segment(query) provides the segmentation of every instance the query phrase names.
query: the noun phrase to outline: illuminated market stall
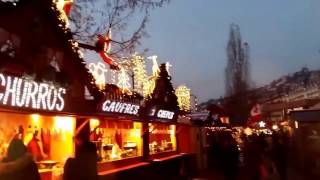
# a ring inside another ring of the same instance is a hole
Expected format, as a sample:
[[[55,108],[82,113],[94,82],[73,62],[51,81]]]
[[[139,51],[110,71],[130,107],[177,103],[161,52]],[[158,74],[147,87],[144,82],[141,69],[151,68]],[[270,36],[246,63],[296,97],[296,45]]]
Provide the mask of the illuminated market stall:
[[[62,176],[64,164],[67,158],[74,156],[75,150],[73,140],[77,128],[82,118],[89,118],[85,111],[91,108],[85,96],[85,88],[89,91],[93,99],[99,99],[102,94],[94,84],[93,76],[89,73],[75,43],[72,39],[70,32],[65,27],[66,22],[61,17],[64,13],[59,10],[56,5],[50,1],[34,0],[27,1],[7,2],[0,1],[0,112],[0,159],[4,158],[7,154],[7,149],[12,139],[16,138],[22,140],[38,165],[41,179],[49,179]]]
[[[135,94],[127,95],[126,93],[122,93],[121,89],[113,85],[107,85],[106,92],[105,91],[106,96],[98,105],[95,119],[90,119],[89,123],[90,127],[90,140],[96,144],[98,151],[99,160],[98,165],[98,171],[104,174],[108,174],[109,169],[110,170],[137,163],[142,162],[143,158],[143,140],[142,136],[143,130],[143,123],[139,116],[140,108],[140,102],[142,99],[141,95]]]
[[[182,156],[179,150],[177,118],[180,112],[177,97],[170,81],[169,64],[163,64],[159,67],[156,61],[156,56],[152,56],[153,66],[153,75],[149,77],[142,73],[142,69],[137,68],[143,61],[137,56],[133,59],[135,78],[134,91],[130,91],[127,84],[128,78],[124,68],[112,65],[111,72],[117,73],[118,83],[105,84],[105,79],[97,76],[97,72],[93,69],[105,66],[101,63],[87,65],[83,59],[78,47],[66,25],[65,12],[58,8],[57,4],[49,0],[25,0],[13,3],[0,1],[0,135],[0,159],[4,158],[7,154],[8,145],[13,138],[21,139],[35,158],[42,179],[48,179],[61,178],[66,159],[75,155],[74,137],[79,133],[84,133],[88,139],[95,143],[99,159],[98,164],[98,172],[101,178],[113,174],[139,167],[147,168],[151,161],[161,161]],[[141,171],[141,177],[146,173]],[[31,31],[24,31],[27,27]],[[179,149],[188,149],[183,146]],[[137,175],[136,170],[133,174]]]

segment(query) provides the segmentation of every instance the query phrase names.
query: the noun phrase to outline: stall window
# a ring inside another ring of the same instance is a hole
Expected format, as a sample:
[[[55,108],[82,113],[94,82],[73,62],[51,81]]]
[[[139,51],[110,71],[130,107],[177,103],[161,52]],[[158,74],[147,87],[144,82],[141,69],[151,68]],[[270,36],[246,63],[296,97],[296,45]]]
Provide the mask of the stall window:
[[[6,155],[7,148],[10,142],[13,138],[18,138],[22,140],[27,147],[29,152],[33,154],[34,158],[39,166],[39,169],[50,169],[54,167],[62,167],[66,159],[74,155],[74,150],[73,139],[75,124],[75,118],[71,117],[59,116],[44,116],[37,114],[19,114],[0,112],[1,121],[0,126],[0,159],[4,158]]]
[[[142,156],[142,123],[138,122],[126,121],[104,120],[90,119],[90,125],[91,133],[90,140],[96,143],[97,148],[100,161],[111,161],[118,160],[135,157]]]
[[[149,145],[150,154],[154,154],[164,152],[176,151],[176,127],[175,125],[171,125],[156,123],[149,123],[149,135],[150,133],[149,142],[150,142]]]

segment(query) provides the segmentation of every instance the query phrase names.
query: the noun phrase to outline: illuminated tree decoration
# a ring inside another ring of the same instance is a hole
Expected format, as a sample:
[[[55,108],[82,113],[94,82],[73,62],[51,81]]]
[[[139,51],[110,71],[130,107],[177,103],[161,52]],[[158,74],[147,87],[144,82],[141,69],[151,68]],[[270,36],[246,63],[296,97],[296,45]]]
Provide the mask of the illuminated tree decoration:
[[[191,90],[187,87],[185,85],[181,85],[176,88],[175,93],[177,97],[178,103],[180,110],[186,111],[190,111],[190,104]]]
[[[118,81],[117,86],[122,89],[122,93],[131,93],[131,91],[129,89],[130,85],[129,81],[129,77],[125,69],[126,68],[121,68],[118,75]]]
[[[95,84],[97,85],[100,90],[104,90],[105,88],[106,80],[105,75],[108,70],[106,69],[105,64],[98,62],[99,63],[94,64],[96,63],[90,63],[89,66],[89,71],[93,76],[95,80]]]
[[[145,68],[145,62],[143,56],[141,56],[136,54],[134,55],[133,56],[132,62],[133,64],[134,82],[135,82],[134,86],[134,90],[144,96],[147,92],[148,90],[147,81],[148,81],[147,77],[147,73]]]

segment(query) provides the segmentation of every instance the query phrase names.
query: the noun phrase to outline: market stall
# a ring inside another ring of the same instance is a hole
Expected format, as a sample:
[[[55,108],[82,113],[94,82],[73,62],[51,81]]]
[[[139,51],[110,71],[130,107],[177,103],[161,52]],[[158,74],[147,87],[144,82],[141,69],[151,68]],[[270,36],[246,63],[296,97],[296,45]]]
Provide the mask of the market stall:
[[[42,179],[52,179],[61,177],[66,159],[73,156],[75,151],[73,140],[79,121],[84,118],[90,118],[86,113],[92,103],[85,98],[85,88],[89,91],[94,101],[102,96],[98,89],[93,83],[93,76],[88,72],[71,36],[65,26],[65,22],[60,18],[61,13],[54,3],[50,1],[30,0],[31,1],[0,2],[0,117],[0,158],[7,156],[7,149],[12,139],[19,139],[24,143],[36,162]],[[27,27],[30,31],[24,31]]]
[[[125,166],[131,165],[142,162],[143,158],[143,140],[142,136],[143,130],[143,122],[139,116],[141,96],[137,95],[127,95],[119,92],[119,88],[108,88],[108,91],[102,101],[98,105],[95,118],[89,120],[90,130],[90,140],[95,143],[98,150],[99,161],[98,164],[98,171],[105,174],[109,171],[112,172],[116,169],[122,168]]]

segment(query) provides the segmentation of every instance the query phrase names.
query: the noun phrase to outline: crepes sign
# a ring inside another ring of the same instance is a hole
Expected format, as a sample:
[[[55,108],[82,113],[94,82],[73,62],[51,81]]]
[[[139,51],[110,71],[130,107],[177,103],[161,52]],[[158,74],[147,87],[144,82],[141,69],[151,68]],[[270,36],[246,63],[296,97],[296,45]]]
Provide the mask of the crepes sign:
[[[167,119],[172,120],[174,118],[175,112],[167,110],[161,109],[157,109],[153,108],[149,114],[149,116],[158,118],[163,119]]]

